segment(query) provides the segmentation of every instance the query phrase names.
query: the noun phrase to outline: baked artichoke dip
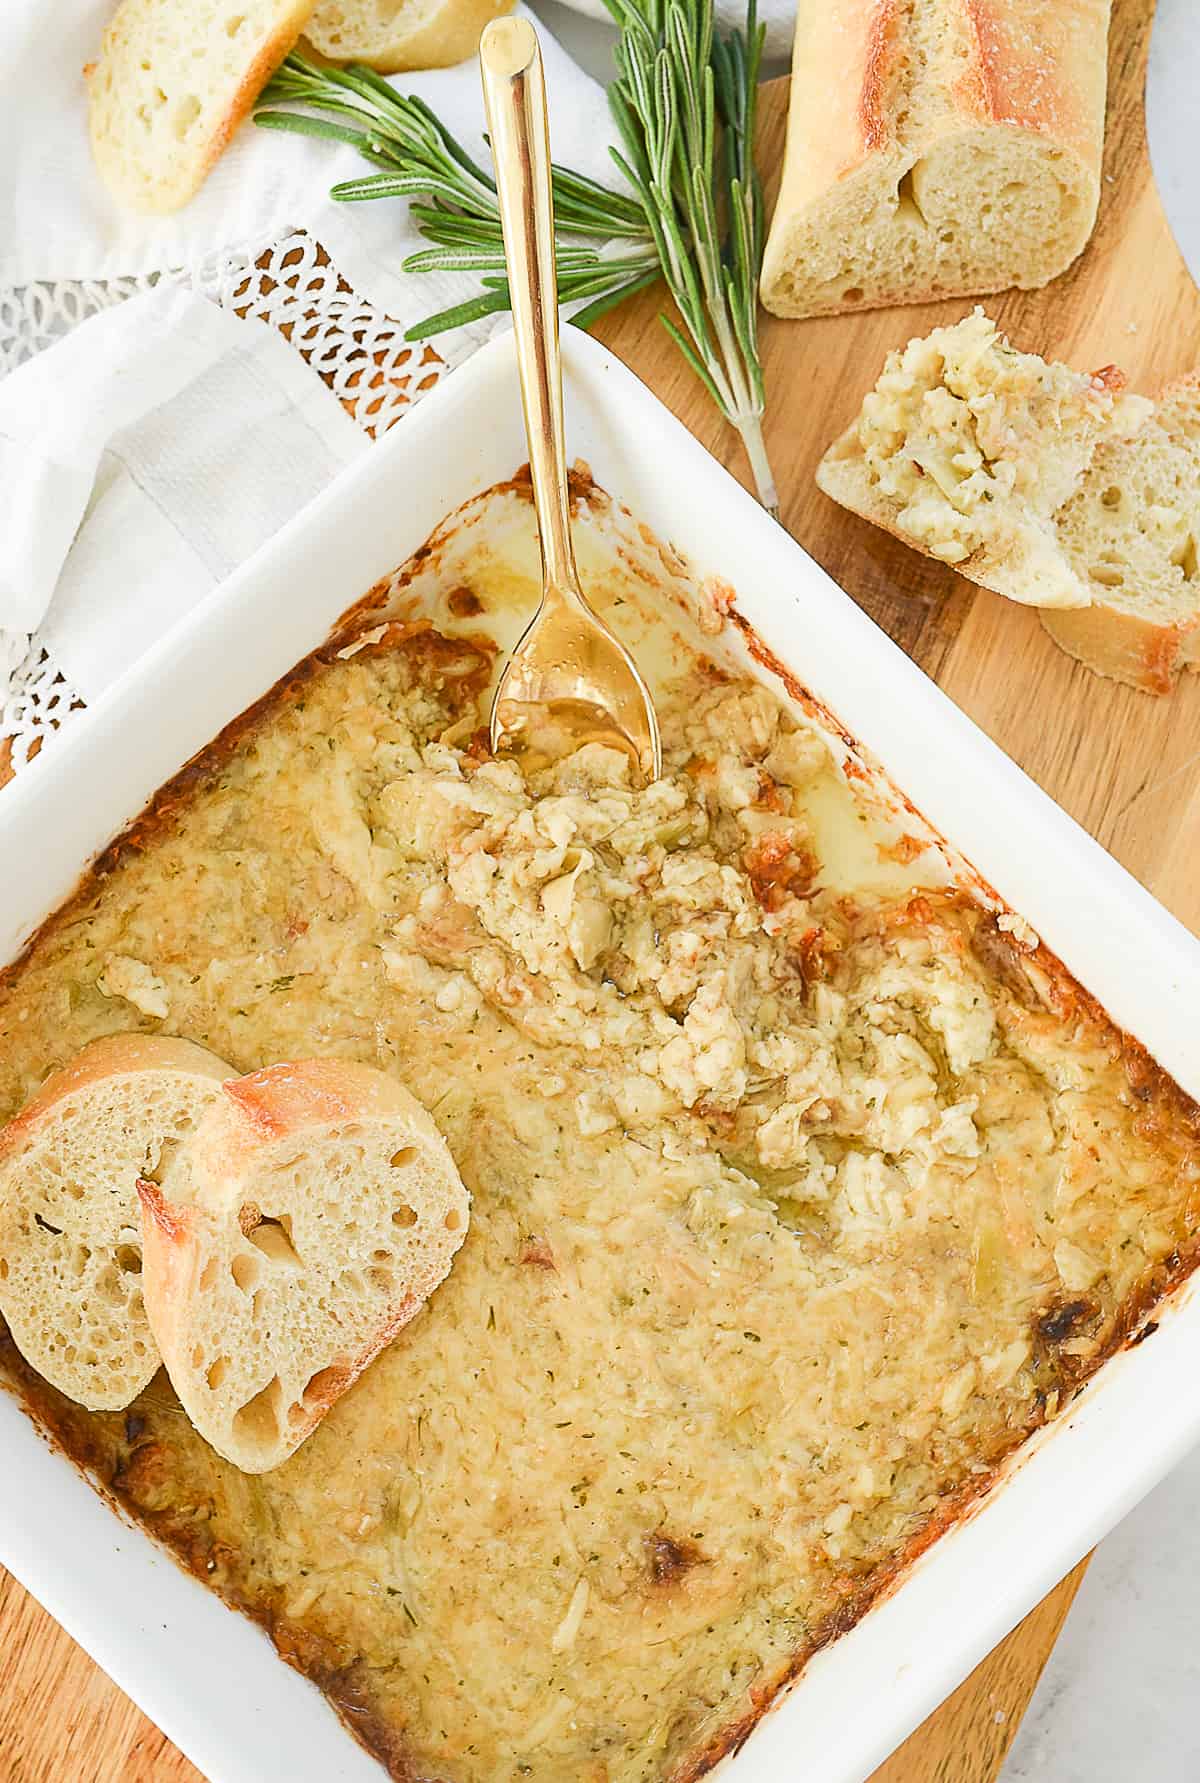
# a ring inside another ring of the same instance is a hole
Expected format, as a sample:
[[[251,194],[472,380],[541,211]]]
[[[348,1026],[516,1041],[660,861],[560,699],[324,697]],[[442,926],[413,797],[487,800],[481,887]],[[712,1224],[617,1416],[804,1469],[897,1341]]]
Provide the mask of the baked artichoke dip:
[[[134,1028],[202,1041],[244,1073],[278,1059],[329,1053],[393,1070],[435,1116],[474,1199],[470,1232],[448,1280],[289,1462],[260,1478],[241,1475],[195,1436],[161,1373],[127,1414],[89,1414],[57,1397],[4,1345],[7,1377],[71,1457],[220,1594],[263,1624],[397,1779],[613,1783],[697,1777],[743,1737],[780,1685],[856,1618],[991,1483],[1001,1462],[1063,1405],[1196,1261],[1200,1176],[1198,1109],[1078,986],[1023,921],[996,903],[817,707],[756,670],[722,590],[702,587],[596,490],[578,499],[577,538],[585,583],[654,678],[666,752],[662,780],[635,791],[622,756],[594,745],[540,769],[490,757],[483,728],[494,665],[536,600],[532,516],[516,485],[472,503],[309,660],[166,789],[0,981],[0,1116],[9,1117],[46,1074],[99,1034]]]

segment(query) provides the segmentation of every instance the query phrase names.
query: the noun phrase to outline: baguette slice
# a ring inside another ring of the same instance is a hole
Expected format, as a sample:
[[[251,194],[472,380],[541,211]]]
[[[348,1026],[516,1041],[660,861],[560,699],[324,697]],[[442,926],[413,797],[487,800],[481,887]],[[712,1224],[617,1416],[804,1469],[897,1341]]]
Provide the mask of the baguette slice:
[[[1106,87],[1108,0],[798,0],[787,137],[781,186],[765,250],[761,289],[764,306],[782,316],[800,317],[1046,284],[1080,253],[1092,233],[1099,197]]]
[[[391,1076],[369,1067],[333,1059],[280,1064],[227,1084],[159,1186],[141,1183],[146,1303],[155,1335],[174,1388],[196,1428],[218,1453],[247,1473],[266,1472],[287,1459],[377,1354],[413,1316],[446,1275],[465,1234],[470,1203],[446,1146],[429,1115]]]
[[[194,195],[269,78],[295,42],[311,12],[313,0],[158,0],[123,0],[103,37],[99,59],[87,69],[92,156],[105,183],[119,201],[143,212],[164,213],[179,209]]]
[[[488,22],[511,11],[516,0],[318,0],[305,34],[320,54],[335,62],[361,61],[384,73],[452,66],[477,54],[480,35]]]
[[[1043,624],[1062,648],[1096,672],[1148,692],[1169,694],[1182,667],[1200,668],[1200,374],[1192,374],[1164,390],[1154,413],[1132,438],[1101,443],[1078,491],[1056,516],[1056,531],[1070,562],[1091,590],[1093,604],[1084,609],[1042,613]]]
[[[19,1351],[54,1387],[91,1410],[119,1409],[129,1404],[155,1374],[160,1360],[144,1307],[137,1178],[156,1173],[215,1098],[230,1069],[206,1049],[185,1040],[129,1033],[97,1040],[50,1078],[0,1135],[0,1306]]]
[[[1145,398],[1123,393],[1124,376],[1112,366],[1092,377],[1012,348],[980,308],[955,325],[938,328],[889,355],[882,375],[849,429],[828,449],[817,469],[817,483],[830,497],[929,555],[952,564],[971,580],[1019,602],[1047,608],[1081,608],[1090,606],[1096,591],[1060,537],[1055,517],[1077,490],[1100,445],[1130,440],[1154,408]]]

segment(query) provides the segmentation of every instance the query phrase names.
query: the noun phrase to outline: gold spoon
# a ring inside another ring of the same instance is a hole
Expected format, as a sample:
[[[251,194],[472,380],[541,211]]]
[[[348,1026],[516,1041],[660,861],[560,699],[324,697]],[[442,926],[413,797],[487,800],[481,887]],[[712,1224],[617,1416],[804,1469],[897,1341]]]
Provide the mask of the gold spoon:
[[[661,774],[661,741],[651,696],[629,653],[591,609],[581,590],[571,541],[564,430],[548,123],[542,61],[537,35],[525,18],[506,17],[492,21],[481,35],[480,58],[497,185],[542,566],[543,589],[539,609],[502,672],[493,703],[489,733],[493,750],[531,747],[537,726],[539,746],[555,733],[560,748],[599,740],[631,753],[647,782]]]

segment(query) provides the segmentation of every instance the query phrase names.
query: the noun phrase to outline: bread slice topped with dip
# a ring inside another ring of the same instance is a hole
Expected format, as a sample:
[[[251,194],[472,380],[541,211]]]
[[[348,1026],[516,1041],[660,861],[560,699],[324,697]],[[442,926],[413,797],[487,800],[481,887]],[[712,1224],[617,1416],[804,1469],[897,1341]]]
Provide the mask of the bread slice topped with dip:
[[[1102,441],[1132,438],[1152,410],[1148,400],[1124,392],[1124,376],[1112,367],[1092,376],[1014,349],[980,308],[959,322],[932,331],[890,354],[874,389],[868,392],[853,423],[828,449],[817,468],[817,482],[824,493],[933,557],[953,565],[974,581],[1025,604],[1052,607],[1087,607],[1093,594],[1058,538],[1054,517],[1075,492]]]
[[[446,1275],[468,1229],[469,1199],[447,1148],[431,1117],[393,1077],[371,1067],[333,1059],[280,1064],[226,1084],[159,1184],[141,1183],[146,1308],[172,1383],[195,1428],[222,1456],[247,1473],[266,1472],[289,1457],[386,1344],[413,1318]]]
[[[1200,664],[1200,373],[1171,385],[1156,402],[1124,391],[1124,376],[1111,365],[1093,376],[1015,349],[980,309],[893,352],[850,427],[829,447],[817,469],[817,483],[834,500],[985,587],[1041,610],[1042,621],[1059,646],[1095,671],[1146,692],[1168,693],[1182,668]]]
[[[137,1181],[159,1174],[216,1098],[230,1067],[206,1049],[187,1040],[133,1033],[97,1039],[50,1077],[0,1134],[0,1308],[20,1353],[59,1391],[93,1411],[127,1407],[154,1375],[161,1361],[144,1305],[142,1240]]]

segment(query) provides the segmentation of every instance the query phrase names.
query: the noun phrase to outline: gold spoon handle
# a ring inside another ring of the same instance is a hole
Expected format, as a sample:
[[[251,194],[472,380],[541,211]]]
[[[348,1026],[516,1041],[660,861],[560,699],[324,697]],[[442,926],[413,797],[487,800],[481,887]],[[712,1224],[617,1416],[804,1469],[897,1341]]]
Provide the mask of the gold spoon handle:
[[[582,601],[570,534],[560,353],[549,133],[542,59],[536,33],[525,18],[505,17],[492,21],[481,35],[480,59],[504,242],[533,491],[539,530],[545,590]]]

